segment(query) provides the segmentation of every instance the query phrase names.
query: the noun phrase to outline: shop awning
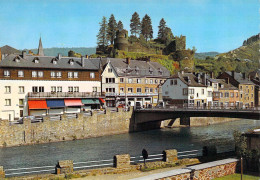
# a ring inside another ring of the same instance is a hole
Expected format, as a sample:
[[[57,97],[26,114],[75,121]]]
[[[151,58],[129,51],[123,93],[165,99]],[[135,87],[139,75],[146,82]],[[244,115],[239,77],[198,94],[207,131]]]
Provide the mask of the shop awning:
[[[81,99],[65,99],[64,102],[65,102],[65,106],[81,106],[85,104],[82,104]]]
[[[94,104],[100,104],[99,100],[97,99],[93,99]]]
[[[82,103],[85,104],[94,104],[94,101],[91,99],[82,99]]]
[[[30,100],[32,101],[28,101],[29,110],[30,109],[48,109],[47,104],[45,100]]]
[[[54,107],[52,108],[59,107],[65,107],[64,100],[63,99],[60,99],[56,100],[46,100],[48,108],[49,107]]]
[[[105,100],[101,98],[98,99],[103,103],[105,103]]]

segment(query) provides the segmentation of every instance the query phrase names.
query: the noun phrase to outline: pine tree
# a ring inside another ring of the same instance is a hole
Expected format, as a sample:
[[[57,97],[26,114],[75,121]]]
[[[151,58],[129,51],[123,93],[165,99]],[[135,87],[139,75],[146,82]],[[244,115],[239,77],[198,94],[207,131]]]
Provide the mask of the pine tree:
[[[117,28],[120,32],[121,31],[124,29],[123,24],[119,19],[117,26]]]
[[[166,23],[163,17],[160,21],[158,28],[158,37],[157,38],[161,40],[164,40],[166,37],[165,28],[166,30]]]
[[[141,25],[139,15],[136,11],[132,16],[132,19],[129,21],[131,22],[130,27],[132,29],[130,29],[132,36],[133,34],[136,38],[137,33],[139,36],[141,29]]]
[[[165,30],[165,38],[164,42],[166,46],[174,40],[174,37],[172,32],[170,28],[166,27]]]
[[[147,41],[149,37],[150,39],[153,38],[153,32],[151,18],[146,14],[143,18],[141,24],[141,33],[144,37],[146,40]]]
[[[112,44],[113,44],[114,39],[115,39],[117,27],[117,23],[113,14],[112,13],[109,19],[107,33],[107,37],[109,40],[111,45]]]
[[[103,16],[102,21],[98,24],[100,24],[100,27],[99,32],[97,36],[97,42],[98,46],[106,46],[108,45],[107,32],[107,22],[106,17]]]

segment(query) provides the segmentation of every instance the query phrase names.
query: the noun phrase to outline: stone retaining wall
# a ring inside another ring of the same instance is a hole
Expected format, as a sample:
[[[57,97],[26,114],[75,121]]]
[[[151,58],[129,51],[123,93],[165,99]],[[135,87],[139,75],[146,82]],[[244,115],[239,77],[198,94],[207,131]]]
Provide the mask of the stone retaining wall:
[[[25,145],[41,143],[55,142],[59,141],[81,139],[85,138],[116,134],[125,133],[129,131],[130,118],[131,118],[133,109],[131,107],[131,111],[125,112],[121,109],[119,109],[119,112],[111,112],[107,109],[106,114],[98,114],[94,110],[92,116],[84,116],[83,113],[79,113],[77,118],[68,119],[66,115],[61,115],[61,120],[50,120],[50,117],[44,117],[43,122],[31,123],[31,119],[24,118],[23,124],[14,124],[10,125],[8,120],[0,120],[0,147],[11,146]]]

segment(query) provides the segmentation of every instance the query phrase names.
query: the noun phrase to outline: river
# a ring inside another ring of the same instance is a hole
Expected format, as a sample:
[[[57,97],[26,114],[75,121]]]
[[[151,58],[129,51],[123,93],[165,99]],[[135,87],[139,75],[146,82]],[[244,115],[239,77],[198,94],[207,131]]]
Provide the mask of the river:
[[[128,153],[132,156],[140,155],[143,148],[146,148],[150,154],[160,153],[166,149],[176,149],[179,151],[197,149],[202,149],[203,146],[208,145],[216,145],[218,152],[223,152],[234,147],[233,138],[232,134],[234,130],[244,131],[256,127],[260,127],[260,121],[254,120],[242,120],[240,121],[236,121],[200,127],[188,127],[167,129],[163,129],[132,133],[93,138],[81,140],[62,142],[26,146],[3,148],[0,149],[0,165],[5,167],[5,169],[12,168],[55,165],[58,160],[74,160],[74,162],[81,161],[97,160],[112,159],[114,155]]]

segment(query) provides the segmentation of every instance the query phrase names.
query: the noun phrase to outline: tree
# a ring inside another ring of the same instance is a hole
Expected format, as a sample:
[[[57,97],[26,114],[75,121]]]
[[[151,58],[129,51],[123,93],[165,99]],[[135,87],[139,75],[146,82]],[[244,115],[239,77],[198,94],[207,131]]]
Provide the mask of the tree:
[[[139,15],[136,11],[132,16],[132,19],[130,20],[131,24],[130,22],[130,28],[131,34],[135,36],[136,38],[137,33],[139,36],[141,29],[141,25]]]
[[[107,32],[107,22],[106,17],[103,16],[102,21],[98,24],[100,24],[100,27],[99,32],[97,36],[97,42],[98,46],[106,46],[108,45]]]
[[[164,41],[166,38],[166,31],[165,33],[166,29],[166,23],[163,17],[160,21],[158,28],[158,37],[157,38]]]
[[[143,18],[141,24],[141,33],[144,37],[146,40],[147,41],[149,37],[150,39],[153,38],[153,32],[151,18],[146,14]]]
[[[166,27],[165,30],[165,36],[166,34],[164,42],[166,46],[170,44],[174,39],[174,38],[173,34],[170,28]]]
[[[117,26],[117,28],[120,32],[121,31],[124,29],[123,24],[119,19]]]
[[[107,36],[108,40],[109,38],[110,44],[113,44],[114,39],[115,39],[117,27],[117,23],[113,14],[110,15],[112,16],[110,16],[108,24]]]

